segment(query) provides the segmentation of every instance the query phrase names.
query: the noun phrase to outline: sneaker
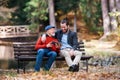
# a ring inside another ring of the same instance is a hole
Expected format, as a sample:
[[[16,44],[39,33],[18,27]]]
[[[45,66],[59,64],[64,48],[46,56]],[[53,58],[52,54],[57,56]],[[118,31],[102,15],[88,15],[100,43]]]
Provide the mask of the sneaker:
[[[74,65],[73,65],[69,67],[68,71],[72,71],[72,73],[74,69]]]
[[[43,71],[49,71],[49,69],[46,69],[44,66]]]
[[[73,73],[74,72],[78,72],[79,70],[79,65],[74,65]]]

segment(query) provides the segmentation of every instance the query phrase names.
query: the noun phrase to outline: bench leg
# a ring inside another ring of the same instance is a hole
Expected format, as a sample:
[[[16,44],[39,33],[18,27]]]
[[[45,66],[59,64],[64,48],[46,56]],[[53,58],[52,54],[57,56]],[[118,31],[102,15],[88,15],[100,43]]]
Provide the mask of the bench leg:
[[[56,66],[56,61],[54,61],[51,67],[51,68],[55,68]]]
[[[23,60],[23,71],[25,74],[25,62]]]
[[[86,72],[88,72],[88,60],[86,60]]]
[[[20,63],[19,58],[17,61],[17,73],[19,73],[19,69],[20,65],[19,67]]]

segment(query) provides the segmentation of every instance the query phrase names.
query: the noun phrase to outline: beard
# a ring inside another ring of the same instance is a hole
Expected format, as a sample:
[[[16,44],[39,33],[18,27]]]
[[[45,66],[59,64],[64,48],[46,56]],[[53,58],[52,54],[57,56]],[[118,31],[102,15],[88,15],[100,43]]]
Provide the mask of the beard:
[[[53,33],[50,35],[54,37],[55,35],[55,33]]]
[[[61,31],[64,33],[66,33],[70,30],[68,29],[64,30]]]

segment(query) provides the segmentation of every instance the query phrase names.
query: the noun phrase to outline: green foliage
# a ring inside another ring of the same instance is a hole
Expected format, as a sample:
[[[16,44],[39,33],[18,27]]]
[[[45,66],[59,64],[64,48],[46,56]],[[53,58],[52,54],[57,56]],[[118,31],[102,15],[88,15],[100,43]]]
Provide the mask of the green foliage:
[[[4,19],[1,15],[0,17],[0,21],[4,20]]]
[[[102,26],[101,20],[102,16],[101,13],[102,15],[101,6],[100,0],[92,0],[94,1],[88,0],[80,0],[80,5],[79,5],[81,13],[82,13],[83,19],[86,23],[86,25],[90,28],[88,29],[92,29],[92,31],[96,31],[96,29],[100,27],[101,26]]]
[[[8,71],[4,72],[6,71],[1,71],[0,75],[6,75],[6,77],[16,77],[17,75],[17,73],[10,71]]]
[[[64,14],[61,15],[66,14],[72,11],[77,12],[81,12],[80,15],[82,15],[84,22],[85,20],[86,26],[91,30],[89,31],[93,31],[95,34],[98,30],[100,32],[103,30],[100,28],[102,25],[102,17],[101,13],[102,15],[101,6],[101,0],[92,0],[94,1],[88,0],[63,0],[65,1],[59,0],[55,0],[55,7],[56,11],[60,11]]]
[[[27,12],[27,16],[28,20],[31,24],[30,26],[31,28],[35,28],[39,26],[41,20],[42,21],[47,20],[48,19],[47,12],[48,14],[48,9],[47,0],[30,0],[30,1],[26,3],[26,9],[25,7],[24,11]]]
[[[39,24],[37,23],[32,23],[29,27],[29,29],[33,32],[36,30]]]
[[[30,27],[30,28],[34,28],[38,27],[39,24],[44,23],[48,20],[48,3],[47,1],[49,0],[4,0],[4,1],[0,0],[3,2],[6,1],[7,2],[7,6],[8,8],[12,8],[16,7],[18,9],[14,12],[12,12],[12,16],[10,20],[11,21],[13,21],[13,24],[31,24]],[[57,13],[59,11],[63,13],[64,14],[60,14],[62,15],[66,14],[72,11],[75,12],[80,12],[80,15],[82,15],[83,19],[88,27],[89,27],[90,30],[95,31],[97,30],[95,29],[98,28],[103,24],[101,24],[102,22],[101,18],[102,18],[101,12],[102,13],[101,9],[101,5],[100,0],[71,0],[54,0],[55,8],[55,12]],[[55,18],[59,17],[61,16],[58,16]],[[100,29],[97,29],[98,30]]]
[[[117,23],[117,27],[117,29],[115,31],[119,37],[120,35],[120,19],[119,15],[120,17],[120,12],[118,11],[114,12],[110,12],[109,15],[116,18]],[[116,23],[112,22],[110,23],[115,24],[116,24]]]
[[[27,13],[22,10],[25,8],[25,4],[29,1],[31,0],[8,0],[8,4],[7,7],[10,8],[18,8],[14,11],[16,12],[12,12],[12,18],[11,16],[10,21],[12,21],[14,25],[22,25],[27,24],[29,23],[25,20],[27,20],[26,14]]]
[[[71,11],[75,11],[78,10],[79,6],[79,4],[80,0],[63,0],[65,1],[61,0],[55,0],[55,9],[58,10],[62,11],[65,15],[66,14]]]
[[[120,12],[118,11],[114,12],[110,12],[109,15],[114,17],[118,17],[120,14]]]
[[[99,34],[101,36],[103,32],[103,27],[96,27],[94,26],[90,28],[90,31],[96,34]]]

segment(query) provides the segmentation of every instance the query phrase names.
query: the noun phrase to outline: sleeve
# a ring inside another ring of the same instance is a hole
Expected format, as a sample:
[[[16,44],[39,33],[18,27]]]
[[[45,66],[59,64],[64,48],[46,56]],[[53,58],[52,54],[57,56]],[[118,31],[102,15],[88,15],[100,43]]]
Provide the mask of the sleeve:
[[[35,50],[37,50],[41,48],[46,48],[46,44],[41,41],[41,36],[37,41],[35,46]]]
[[[52,50],[58,53],[56,54],[59,54],[60,50],[60,48],[56,48],[55,46],[51,48],[53,49]]]
[[[74,50],[77,49],[78,43],[78,39],[77,34],[78,33],[74,32],[73,37],[73,48]]]
[[[60,51],[60,47],[57,48],[55,45],[53,45],[52,50],[56,51],[58,54]],[[54,42],[59,43],[57,39],[55,39]]]

